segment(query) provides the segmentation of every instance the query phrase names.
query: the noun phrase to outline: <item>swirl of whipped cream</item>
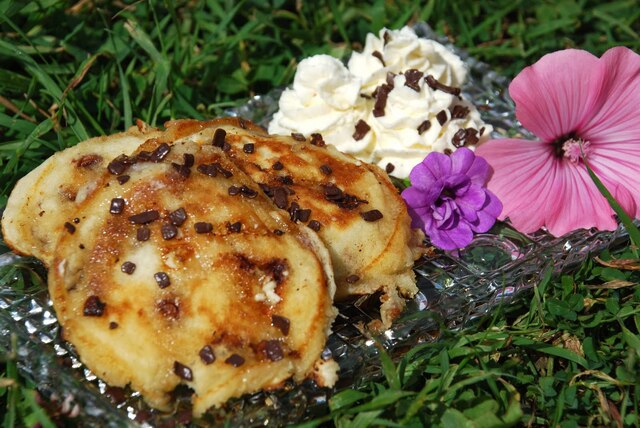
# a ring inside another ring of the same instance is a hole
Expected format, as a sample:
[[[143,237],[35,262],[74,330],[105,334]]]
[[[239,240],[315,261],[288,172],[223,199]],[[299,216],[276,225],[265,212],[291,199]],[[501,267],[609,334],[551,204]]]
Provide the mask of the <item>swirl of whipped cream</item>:
[[[365,47],[361,53],[354,52],[348,63],[349,72],[362,80],[363,91],[372,90],[385,81],[388,72],[399,73],[409,69],[415,69],[433,75],[437,80],[446,85],[460,87],[466,79],[467,68],[460,58],[438,42],[418,37],[411,28],[406,26],[399,30],[381,29],[378,38],[371,33],[367,34]]]

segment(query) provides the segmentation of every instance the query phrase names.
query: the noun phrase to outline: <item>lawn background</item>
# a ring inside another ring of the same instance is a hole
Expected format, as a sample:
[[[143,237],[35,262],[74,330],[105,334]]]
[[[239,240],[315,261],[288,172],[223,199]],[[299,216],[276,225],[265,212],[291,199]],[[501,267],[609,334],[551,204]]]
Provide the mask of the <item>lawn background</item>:
[[[121,131],[140,118],[156,126],[171,118],[211,118],[252,96],[291,83],[298,60],[321,52],[343,57],[354,49],[360,49],[368,32],[425,21],[456,44],[510,78],[546,53],[563,48],[582,48],[599,55],[613,45],[625,45],[640,53],[640,5],[638,1],[538,1],[494,0],[474,2],[456,0],[419,2],[406,0],[368,1],[141,1],[1,1],[0,6],[0,207],[4,205],[14,182],[55,152],[92,136]],[[577,426],[639,426],[638,405],[640,398],[640,293],[637,257],[628,244],[599,256],[608,266],[591,257],[578,272],[548,280],[509,307],[503,308],[458,332],[443,330],[437,344],[417,348],[396,365],[382,358],[386,379],[335,395],[325,421],[341,426]],[[4,427],[59,424],[69,426],[75,423],[55,409],[47,416],[37,404],[32,386],[17,374],[12,350],[0,350],[0,404]]]

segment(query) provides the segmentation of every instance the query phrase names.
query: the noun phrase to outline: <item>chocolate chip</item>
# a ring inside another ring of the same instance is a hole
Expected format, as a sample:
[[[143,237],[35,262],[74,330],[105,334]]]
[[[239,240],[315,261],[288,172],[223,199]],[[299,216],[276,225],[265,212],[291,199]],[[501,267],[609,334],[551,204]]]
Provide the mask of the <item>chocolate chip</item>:
[[[282,236],[285,232],[279,229],[275,229],[274,232],[274,234],[278,236]]]
[[[382,84],[376,89],[375,93],[375,101],[374,105],[373,112],[374,117],[380,117],[385,115],[385,110],[389,94],[393,88],[393,86],[386,84]],[[360,138],[356,138],[354,134],[354,139],[362,139]],[[365,133],[368,131],[368,127]]]
[[[283,176],[279,176],[278,175],[277,180],[283,184],[288,185],[292,185],[294,184],[293,179],[290,175],[287,175]]]
[[[129,175],[120,175],[117,177],[117,181],[122,185],[129,181],[130,177]]]
[[[433,89],[438,90],[457,96],[459,96],[461,91],[460,88],[453,87],[445,85],[436,80],[432,75],[428,75],[425,79],[426,83]]]
[[[306,223],[309,219],[311,214],[311,210],[309,209],[298,209],[296,212],[295,220],[298,220]]]
[[[320,147],[324,147],[326,144],[321,134],[319,133],[312,133],[310,143],[313,145]]]
[[[436,116],[436,118],[438,122],[442,127],[447,120],[447,115],[445,110],[441,110]]]
[[[291,137],[296,140],[299,141],[306,141],[306,139],[304,135],[300,133],[291,133]]]
[[[68,222],[65,222],[64,225],[65,228],[69,234],[74,234],[76,230],[76,227],[72,224]]]
[[[331,167],[328,165],[324,164],[320,166],[320,170],[323,174],[328,175],[330,175],[333,171]]]
[[[88,168],[89,168],[102,161],[102,157],[96,154],[88,154],[83,156],[79,159],[76,162],[77,167]]]
[[[273,188],[273,200],[276,206],[281,209],[286,209],[288,206],[288,198],[286,190],[282,187],[275,187],[277,188]]]
[[[166,143],[161,143],[151,154],[149,160],[153,162],[159,162],[161,161],[167,156],[171,149],[169,145]]]
[[[215,168],[216,168],[217,172],[224,176],[225,178],[229,178],[233,175],[231,171],[225,169],[220,163],[216,162],[212,164]]]
[[[120,326],[119,325],[117,322],[113,322],[113,321],[109,323],[109,329],[112,330],[116,329]]]
[[[469,112],[469,108],[465,107],[461,105],[455,105],[452,111],[451,112],[451,118],[454,119],[462,119],[466,117],[467,116]]]
[[[454,152],[451,149],[447,148],[446,147],[443,151],[444,154],[446,155],[450,155]]]
[[[146,224],[156,220],[160,217],[158,210],[149,210],[147,211],[130,216],[128,219],[131,223],[138,224]]]
[[[229,232],[235,233],[239,233],[241,231],[242,227],[242,224],[239,220],[238,222],[232,223],[227,223],[226,226]]]
[[[365,221],[370,222],[374,222],[383,218],[383,215],[379,210],[376,209],[372,210],[360,213],[361,216]]]
[[[181,165],[177,163],[173,162],[172,163],[172,167],[182,176],[186,178],[190,176],[191,171],[190,168],[185,165]]]
[[[267,357],[272,361],[278,361],[283,359],[284,355],[281,344],[278,340],[268,340],[266,342],[264,350]]]
[[[171,285],[170,279],[166,272],[158,272],[154,274],[154,278],[158,286],[162,289],[163,289]]]
[[[418,126],[417,130],[419,134],[420,135],[429,130],[431,126],[431,122],[429,120],[425,120]]]
[[[354,140],[358,141],[359,140],[363,139],[370,129],[370,127],[364,120],[360,119],[355,126],[355,131],[353,135]]]
[[[348,283],[351,284],[353,284],[359,281],[360,279],[361,278],[357,275],[354,274],[349,276],[344,280]]]
[[[212,164],[202,164],[197,167],[197,171],[198,171],[203,174],[212,177],[216,177],[218,172],[216,167]]]
[[[386,46],[389,42],[391,40],[391,36],[389,32],[390,31],[385,30],[383,34],[383,46]]]
[[[104,310],[107,305],[101,301],[98,296],[93,295],[88,297],[84,304],[83,313],[84,316],[89,316],[100,317],[104,314]]]
[[[151,232],[149,228],[145,226],[141,227],[137,229],[136,237],[138,241],[142,241],[142,242],[146,241],[150,238],[150,234]]]
[[[234,367],[239,367],[243,365],[245,361],[243,357],[239,355],[234,353],[225,360],[225,363],[233,366]]]
[[[192,381],[193,379],[193,374],[191,370],[188,366],[184,365],[177,361],[175,361],[174,364],[174,373],[179,377],[187,381]]]
[[[184,153],[183,156],[183,162],[185,167],[189,168],[193,166],[195,161],[195,158],[193,154],[188,153]]]
[[[284,336],[288,336],[290,329],[290,321],[288,318],[278,315],[272,315],[271,318],[271,322],[273,326],[277,328],[282,332]]]
[[[410,88],[417,92],[420,92],[419,82],[421,78],[422,78],[424,74],[418,70],[414,69],[409,69],[404,72],[405,78],[405,86]]]
[[[196,222],[194,226],[196,233],[200,233],[200,234],[204,233],[208,233],[212,231],[214,226],[210,223],[206,222]]]
[[[372,52],[372,56],[376,57],[382,64],[384,68],[385,66],[386,68],[386,64],[383,57],[382,53],[376,50]]]
[[[206,345],[199,351],[199,355],[204,364],[207,365],[212,364],[216,359],[214,352],[214,351],[210,345]]]
[[[174,320],[179,318],[179,309],[178,305],[175,300],[169,299],[163,299],[158,302],[157,307],[161,315],[166,318],[170,319],[174,319]]]
[[[391,174],[394,171],[395,167],[392,163],[387,163],[385,170],[387,174]]]
[[[466,139],[467,133],[466,129],[462,128],[457,131],[456,132],[452,138],[452,144],[457,148],[464,146],[464,143]]]
[[[480,128],[479,132],[479,136],[483,136],[483,135],[485,131],[485,127],[484,126]]]
[[[322,225],[321,224],[319,221],[315,220],[311,220],[308,224],[308,227],[317,232],[318,231],[320,230]]]
[[[173,225],[177,226],[181,226],[186,220],[187,216],[186,212],[184,208],[181,207],[176,210],[172,212],[168,215],[169,219]]]
[[[108,164],[107,168],[110,173],[114,175],[119,175],[123,173],[127,168],[127,165],[121,161],[117,158],[113,160]]]
[[[122,272],[130,275],[131,274],[135,271],[136,267],[135,263],[129,261],[125,261],[121,266],[121,270]]]
[[[176,237],[178,233],[178,230],[176,226],[170,223],[164,223],[161,228],[161,233],[164,240],[168,240],[172,239]]]
[[[234,185],[231,185],[228,189],[228,194],[231,196],[236,196],[240,194],[240,188]]]
[[[478,143],[479,141],[478,132],[476,129],[472,128],[466,128],[467,133],[466,138],[466,140],[465,144],[470,145],[474,145]]]
[[[125,204],[125,200],[122,198],[114,198],[111,200],[110,209],[110,213],[113,214],[120,214],[124,210]]]
[[[248,154],[250,154],[254,153],[255,147],[254,143],[245,143],[243,147],[243,151]]]
[[[272,166],[272,169],[275,170],[282,170],[284,166],[283,165],[280,161],[276,161]]]
[[[327,200],[337,200],[343,197],[343,191],[339,188],[333,184],[329,184],[324,186],[323,187],[324,195]]]
[[[151,159],[151,152],[147,151],[140,151],[136,156],[136,160],[142,162],[150,161]]]
[[[263,183],[258,183],[258,184],[261,189],[267,196],[272,197],[273,195],[271,187]]]
[[[242,185],[240,189],[241,194],[246,197],[250,199],[257,197],[258,193],[258,192],[253,189],[250,188],[245,185]]]
[[[224,129],[218,128],[214,133],[214,135],[212,141],[212,145],[219,148],[223,148],[225,142],[226,136],[226,132]]]

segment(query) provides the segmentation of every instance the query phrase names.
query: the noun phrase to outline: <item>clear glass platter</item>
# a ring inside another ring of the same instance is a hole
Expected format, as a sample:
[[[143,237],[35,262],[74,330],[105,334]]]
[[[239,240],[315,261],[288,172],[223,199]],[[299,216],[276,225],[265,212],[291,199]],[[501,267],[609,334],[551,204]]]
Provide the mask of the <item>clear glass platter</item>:
[[[58,324],[45,288],[28,284],[46,284],[46,271],[35,259],[17,256],[0,246],[0,287],[0,350],[16,352],[19,372],[35,383],[45,406],[64,414],[70,424],[78,426],[143,426],[168,427],[178,425],[208,426],[227,423],[231,426],[282,426],[326,414],[328,400],[333,393],[374,379],[381,374],[377,341],[396,359],[416,344],[437,340],[439,325],[456,328],[475,318],[488,313],[499,304],[508,304],[514,297],[538,283],[547,272],[558,274],[576,267],[590,255],[610,246],[625,233],[622,228],[614,232],[578,231],[557,239],[543,232],[527,236],[515,232],[506,225],[499,225],[491,233],[478,235],[464,251],[445,253],[436,251],[416,264],[419,292],[410,302],[401,319],[390,329],[378,335],[362,330],[377,314],[376,296],[339,304],[340,314],[334,325],[326,350],[340,365],[340,380],[334,390],[320,388],[310,381],[298,385],[288,384],[280,390],[258,393],[229,401],[223,408],[210,410],[202,420],[191,421],[187,394],[177,395],[175,411],[169,413],[155,412],[147,406],[138,393],[108,386],[81,364],[72,346],[60,338]],[[513,103],[507,94],[508,80],[462,51],[451,47],[470,66],[469,80],[463,88],[464,94],[480,109],[483,119],[494,126],[494,136],[522,135],[533,138],[515,119]],[[229,111],[229,115],[240,116],[265,125],[276,110],[280,90],[255,97],[242,107]],[[419,35],[446,43],[424,23],[413,27]],[[17,289],[16,284],[27,284]]]

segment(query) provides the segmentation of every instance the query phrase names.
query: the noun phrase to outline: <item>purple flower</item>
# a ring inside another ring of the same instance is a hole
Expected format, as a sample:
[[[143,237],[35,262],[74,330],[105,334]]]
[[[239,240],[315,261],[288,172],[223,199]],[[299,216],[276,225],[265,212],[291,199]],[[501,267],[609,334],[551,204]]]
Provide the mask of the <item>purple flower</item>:
[[[412,221],[412,227],[422,229],[429,237],[433,245],[448,250],[463,248],[472,241],[474,232],[481,233],[490,230],[502,209],[502,204],[495,195],[486,189],[485,185],[491,173],[491,169],[486,161],[467,148],[460,148],[449,156],[435,152],[430,153],[422,162],[414,167],[410,174],[411,186],[402,192],[402,196],[406,202]]]

